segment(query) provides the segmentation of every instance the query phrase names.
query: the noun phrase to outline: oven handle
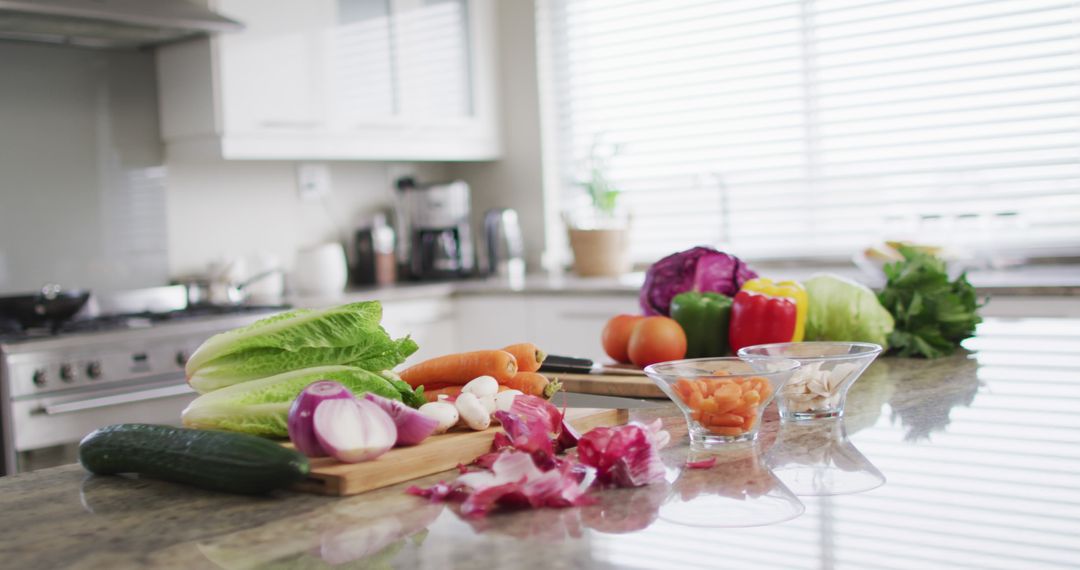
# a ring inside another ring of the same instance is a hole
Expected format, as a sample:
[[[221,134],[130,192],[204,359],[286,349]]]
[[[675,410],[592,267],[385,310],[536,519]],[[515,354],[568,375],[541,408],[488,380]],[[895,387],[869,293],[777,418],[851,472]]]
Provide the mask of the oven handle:
[[[193,393],[193,390],[187,383],[141,391],[102,397],[44,406],[34,411],[38,414],[57,415],[118,405],[159,399]]]

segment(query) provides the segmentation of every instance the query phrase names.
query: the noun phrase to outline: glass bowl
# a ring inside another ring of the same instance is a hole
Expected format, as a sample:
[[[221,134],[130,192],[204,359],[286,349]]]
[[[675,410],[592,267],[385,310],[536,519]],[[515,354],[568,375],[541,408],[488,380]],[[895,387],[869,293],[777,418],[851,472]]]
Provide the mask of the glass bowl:
[[[758,370],[764,372],[785,369],[787,360],[795,360],[801,365],[777,395],[777,403],[783,420],[804,420],[837,417],[842,415],[848,390],[883,349],[877,344],[853,342],[798,342],[759,345],[743,348],[738,351],[738,356],[748,361]]]
[[[724,357],[672,361],[649,366],[644,369],[650,378],[679,408],[685,415],[691,442],[695,445],[708,445],[755,440],[760,427],[762,413],[799,366],[798,361],[787,359],[772,359],[769,371],[760,371],[749,362],[735,357]]]

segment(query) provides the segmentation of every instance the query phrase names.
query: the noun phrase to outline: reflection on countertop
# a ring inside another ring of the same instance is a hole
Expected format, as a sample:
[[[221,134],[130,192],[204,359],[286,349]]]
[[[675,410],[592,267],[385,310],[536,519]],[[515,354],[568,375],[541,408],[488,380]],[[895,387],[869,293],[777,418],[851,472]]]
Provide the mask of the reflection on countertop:
[[[408,484],[424,485],[453,477],[451,472],[345,499],[284,492],[257,498],[205,492],[163,482],[122,477],[93,477],[74,465],[0,479],[0,566],[14,568],[76,567],[81,568],[428,568],[715,568],[719,559],[726,565],[800,569],[923,568],[1069,568],[1080,559],[1080,378],[1080,321],[1060,319],[988,320],[966,345],[970,349],[937,361],[882,358],[852,388],[844,420],[782,426],[771,409],[757,445],[726,449],[711,469],[687,470],[685,461],[702,459],[688,446],[682,417],[672,406],[632,410],[635,419],[662,417],[674,440],[662,455],[669,472],[666,483],[639,489],[597,491],[598,503],[586,507],[499,513],[485,519],[463,519],[452,505],[434,505],[403,493]],[[843,472],[880,473],[887,483],[847,494],[802,493],[783,471],[790,466],[839,468]],[[805,511],[767,526],[748,526],[766,505],[762,497]]]

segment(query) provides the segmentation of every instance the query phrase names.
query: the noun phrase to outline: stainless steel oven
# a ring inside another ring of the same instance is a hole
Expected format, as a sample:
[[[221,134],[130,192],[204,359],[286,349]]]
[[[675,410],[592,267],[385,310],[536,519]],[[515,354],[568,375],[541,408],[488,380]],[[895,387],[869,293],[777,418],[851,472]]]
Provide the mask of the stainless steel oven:
[[[185,382],[184,366],[188,357],[198,345],[214,334],[248,324],[274,311],[236,309],[243,312],[217,315],[193,314],[188,317],[115,319],[101,330],[59,331],[0,339],[0,442],[3,454],[3,475],[75,461],[78,442],[89,432],[107,425],[126,422],[178,424],[181,410],[196,396]]]

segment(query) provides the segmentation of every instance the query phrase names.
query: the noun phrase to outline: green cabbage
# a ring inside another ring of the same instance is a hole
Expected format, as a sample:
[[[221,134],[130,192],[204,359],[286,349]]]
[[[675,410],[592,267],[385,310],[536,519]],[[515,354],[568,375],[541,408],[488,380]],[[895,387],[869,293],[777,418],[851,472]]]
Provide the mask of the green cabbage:
[[[874,292],[865,286],[850,280],[832,274],[820,274],[812,277],[804,283],[809,299],[805,336],[806,340],[822,340],[876,343],[887,349],[888,336],[894,327],[893,317],[881,304]]]
[[[293,401],[305,387],[316,381],[329,380],[341,383],[355,395],[371,392],[398,401],[403,400],[403,394],[390,380],[382,375],[359,368],[347,366],[324,366],[293,371],[261,379],[244,382],[205,394],[195,399],[182,413],[182,421],[185,426],[202,429],[217,429],[273,437],[288,437],[287,418],[289,409]]]
[[[239,383],[300,369],[330,365],[350,365],[372,371],[388,370],[400,364],[419,347],[409,337],[393,340],[380,325],[382,310],[381,303],[372,301],[355,303],[323,310],[297,310],[273,316],[245,327],[213,336],[200,346],[188,360],[185,371],[190,385],[198,392],[203,394]]]

